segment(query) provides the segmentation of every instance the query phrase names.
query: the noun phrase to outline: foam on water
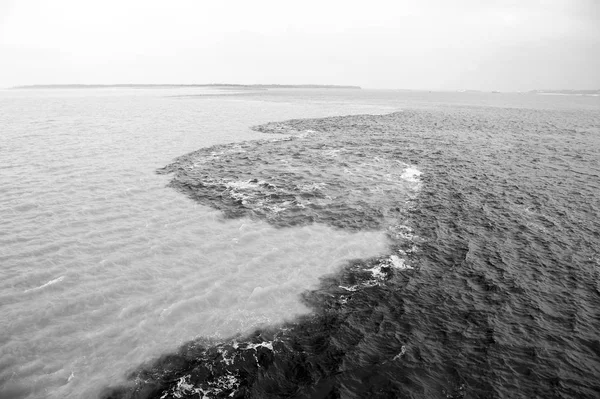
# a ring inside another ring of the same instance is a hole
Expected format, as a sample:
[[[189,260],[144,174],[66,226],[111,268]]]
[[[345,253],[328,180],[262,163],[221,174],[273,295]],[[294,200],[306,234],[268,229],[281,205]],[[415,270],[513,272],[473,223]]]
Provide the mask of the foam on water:
[[[36,290],[42,289],[46,287],[57,283],[62,281],[64,278],[64,276],[61,276],[48,282],[40,286],[28,289],[23,292],[25,293]]]
[[[401,178],[408,181],[416,183],[420,181],[421,171],[413,167],[407,167],[403,172],[401,175]]]

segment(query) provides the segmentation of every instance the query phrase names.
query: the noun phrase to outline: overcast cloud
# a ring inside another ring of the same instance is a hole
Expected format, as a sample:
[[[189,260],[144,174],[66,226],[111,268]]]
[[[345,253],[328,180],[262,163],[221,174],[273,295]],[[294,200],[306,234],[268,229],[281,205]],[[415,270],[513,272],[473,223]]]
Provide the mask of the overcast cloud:
[[[110,0],[94,1],[72,0],[0,0],[0,87],[27,84],[82,83],[281,83],[354,84],[373,88],[519,90],[550,88],[598,89],[600,83],[600,0],[494,0],[324,1],[290,1]]]

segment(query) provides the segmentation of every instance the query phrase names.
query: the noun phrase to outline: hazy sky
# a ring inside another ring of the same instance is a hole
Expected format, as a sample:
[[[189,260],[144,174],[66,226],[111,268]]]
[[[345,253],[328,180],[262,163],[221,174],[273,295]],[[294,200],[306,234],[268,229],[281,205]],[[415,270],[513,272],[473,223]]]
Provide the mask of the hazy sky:
[[[539,88],[600,89],[600,0],[449,0],[343,1],[311,0],[293,1],[247,0],[243,1],[211,0],[0,0],[0,87],[27,84],[78,83],[285,83],[352,84],[375,88],[521,90]]]

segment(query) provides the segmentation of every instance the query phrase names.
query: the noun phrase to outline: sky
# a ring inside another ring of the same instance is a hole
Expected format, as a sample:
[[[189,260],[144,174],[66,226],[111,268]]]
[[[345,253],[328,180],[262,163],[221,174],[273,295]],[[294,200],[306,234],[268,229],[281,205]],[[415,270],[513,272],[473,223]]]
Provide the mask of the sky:
[[[291,84],[348,84],[371,88],[393,89],[525,91],[535,89],[600,89],[600,0],[401,0],[389,1],[287,0],[219,0],[0,0],[0,87],[31,84],[194,83]]]

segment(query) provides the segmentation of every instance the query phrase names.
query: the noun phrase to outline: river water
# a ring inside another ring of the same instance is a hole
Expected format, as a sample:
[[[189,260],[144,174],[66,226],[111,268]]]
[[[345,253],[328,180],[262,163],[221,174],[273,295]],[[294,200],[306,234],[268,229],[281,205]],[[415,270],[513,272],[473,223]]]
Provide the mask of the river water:
[[[323,396],[334,392],[343,397],[389,395],[527,397],[535,396],[594,397],[598,392],[600,345],[597,337],[599,296],[598,207],[600,99],[593,97],[468,93],[419,93],[361,90],[278,90],[234,93],[194,89],[106,90],[0,91],[0,398],[77,398],[109,395],[107,386],[126,386],[141,365],[194,339],[210,349],[258,329],[270,337],[270,348],[310,333],[336,342],[336,352],[354,353],[347,358],[318,358],[326,346],[303,348],[312,364],[322,364],[294,384],[296,396]],[[171,378],[180,384],[158,387],[174,395],[198,395],[184,373]],[[201,148],[200,152],[175,164],[189,168],[175,176],[154,173],[177,157]],[[382,115],[293,122],[251,130],[253,126],[275,121],[361,114]],[[323,329],[323,314],[333,311],[324,296],[336,298],[334,321]],[[346,342],[357,334],[341,327],[349,323],[358,326],[366,345]],[[279,347],[280,358],[301,365],[295,355]],[[258,383],[245,396],[267,396]],[[339,375],[341,361],[353,365],[354,372]],[[228,392],[213,384],[212,396]],[[290,395],[285,386],[269,393]],[[236,349],[232,345],[218,349],[223,353]],[[279,329],[292,332],[276,339]],[[287,370],[285,362],[271,369]]]

